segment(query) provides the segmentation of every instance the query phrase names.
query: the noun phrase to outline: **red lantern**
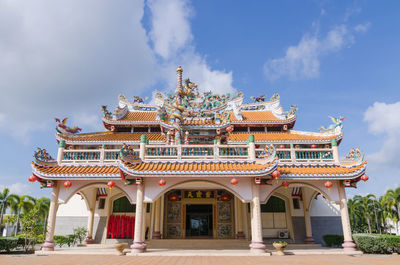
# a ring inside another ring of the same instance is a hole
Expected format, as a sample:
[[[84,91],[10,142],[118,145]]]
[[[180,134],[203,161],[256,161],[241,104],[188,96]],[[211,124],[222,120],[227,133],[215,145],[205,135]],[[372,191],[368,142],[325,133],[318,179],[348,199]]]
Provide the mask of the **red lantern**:
[[[280,149],[284,149],[285,147],[285,145],[280,145],[279,147]]]
[[[71,181],[66,181],[65,180],[64,185],[66,189],[67,192],[68,190],[72,185]]]
[[[231,200],[231,196],[228,194],[225,194],[221,195],[220,199],[221,197],[221,201],[227,201]]]
[[[236,186],[238,184],[238,180],[236,178],[232,178],[230,181],[230,183],[234,186]]]
[[[31,176],[27,179],[32,183],[36,181],[37,179],[38,178],[34,175]]]
[[[110,190],[116,185],[115,182],[111,181],[110,180],[107,184],[107,186],[108,186]]]
[[[280,172],[277,170],[276,170],[272,173],[272,177],[276,180],[280,177]]]
[[[311,148],[315,149],[316,147],[317,149],[317,145],[313,144],[312,143]]]
[[[167,198],[171,201],[177,201],[179,197],[178,196],[177,194],[172,194]]]
[[[160,179],[158,182],[158,184],[161,188],[162,187],[166,185],[166,181],[164,179]]]
[[[324,184],[327,189],[330,190],[330,189],[333,185],[334,184],[330,181],[326,181]]]
[[[282,185],[285,189],[286,190],[290,184],[288,181],[283,181]]]
[[[368,176],[364,174],[365,175],[361,176],[361,181],[362,179],[365,183],[369,178]]]

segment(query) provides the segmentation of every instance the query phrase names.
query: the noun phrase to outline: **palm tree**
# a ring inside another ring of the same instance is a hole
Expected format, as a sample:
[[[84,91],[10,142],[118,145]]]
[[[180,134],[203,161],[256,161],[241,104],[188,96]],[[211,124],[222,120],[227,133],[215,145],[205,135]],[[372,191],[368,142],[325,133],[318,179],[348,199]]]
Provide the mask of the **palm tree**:
[[[43,198],[36,199],[36,198],[34,199],[35,205],[38,209],[38,213],[40,217],[40,218],[43,222],[43,234],[45,234],[46,230],[46,223],[50,206],[50,199],[45,197],[41,197]]]
[[[18,196],[14,194],[10,194],[10,192],[8,188],[4,188],[4,189],[0,194],[0,232],[1,230],[1,226],[3,222],[3,217],[8,207],[10,207],[12,203],[14,197]]]
[[[371,210],[373,210],[373,208],[371,209],[372,204],[373,206],[373,199],[375,196],[371,194],[366,195],[368,196],[362,196],[358,195],[354,196],[354,199],[359,206],[362,211],[363,212],[367,222],[368,228],[369,233],[372,233],[371,218]]]
[[[14,199],[11,207],[12,207],[14,213],[17,214],[16,229],[15,231],[15,235],[16,237],[17,233],[19,226],[19,222],[21,213],[25,213],[32,209],[34,206],[34,198],[28,195],[24,195],[22,196],[18,196],[14,197]]]
[[[400,217],[400,187],[399,187],[394,190],[393,189],[389,189],[386,193],[386,197],[387,195],[390,202],[389,203],[393,211],[392,214],[392,220],[395,222],[396,226],[396,232],[398,232],[398,224]]]

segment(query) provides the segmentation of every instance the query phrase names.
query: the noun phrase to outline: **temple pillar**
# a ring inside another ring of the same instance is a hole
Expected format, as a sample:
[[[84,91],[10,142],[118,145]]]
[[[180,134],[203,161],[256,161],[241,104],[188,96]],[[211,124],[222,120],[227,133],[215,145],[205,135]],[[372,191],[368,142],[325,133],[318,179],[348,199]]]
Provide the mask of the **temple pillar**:
[[[342,245],[345,251],[352,251],[356,250],[356,245],[353,240],[352,237],[349,214],[348,212],[347,201],[345,192],[345,188],[341,185],[340,181],[338,181],[338,190],[340,202],[340,209],[342,225],[344,239],[344,243]]]
[[[147,139],[146,135],[141,135],[140,145],[139,156],[141,160],[144,160],[145,158],[145,151]]]
[[[266,247],[263,242],[262,231],[261,215],[261,211],[259,195],[259,185],[256,185],[254,181],[252,181],[252,200],[250,205],[251,207],[251,236],[252,234],[251,240],[250,249],[252,253],[264,253]]]
[[[58,207],[58,198],[59,194],[60,184],[59,182],[56,182],[54,187],[53,188],[51,196],[51,200],[50,205],[48,217],[47,228],[46,238],[44,243],[42,246],[42,250],[45,251],[54,251],[54,232],[56,220],[56,216]]]
[[[248,141],[249,143],[248,142],[249,147],[248,150],[248,154],[249,160],[254,160],[256,159],[255,146],[255,139],[254,135],[249,135]]]
[[[243,206],[242,208],[242,203],[235,195],[236,209],[237,213],[236,214],[237,230],[236,238],[239,239],[244,239],[245,237],[245,235],[243,231],[243,216],[242,212]]]
[[[135,214],[135,224],[134,239],[133,244],[130,246],[131,250],[132,248],[131,253],[143,253],[145,250],[145,245],[143,241],[142,242],[143,220],[143,216],[145,213],[143,207],[144,209],[144,184],[142,181],[142,184],[137,185],[136,211]]]
[[[339,154],[338,150],[337,141],[335,139],[331,139],[331,143],[332,151],[333,158],[335,162],[336,163],[340,163]]]
[[[92,197],[90,202],[88,202],[89,208],[88,225],[87,229],[88,231],[87,236],[84,241],[85,244],[92,244],[94,243],[93,236],[93,232],[94,220],[96,204],[97,192],[97,188],[94,188],[92,192]]]
[[[161,198],[160,198],[156,200],[155,205],[155,214],[154,225],[154,229],[152,237],[154,239],[159,239],[161,238],[160,227],[160,214]]]
[[[304,242],[307,244],[312,244],[315,242],[312,236],[312,231],[310,215],[309,210],[309,203],[312,198],[309,198],[306,193],[306,189],[304,188],[302,188],[303,200],[303,205],[304,217],[305,223],[306,237]]]
[[[57,156],[57,163],[60,164],[61,164],[63,158],[65,146],[66,145],[65,140],[62,140],[59,142],[59,146]]]

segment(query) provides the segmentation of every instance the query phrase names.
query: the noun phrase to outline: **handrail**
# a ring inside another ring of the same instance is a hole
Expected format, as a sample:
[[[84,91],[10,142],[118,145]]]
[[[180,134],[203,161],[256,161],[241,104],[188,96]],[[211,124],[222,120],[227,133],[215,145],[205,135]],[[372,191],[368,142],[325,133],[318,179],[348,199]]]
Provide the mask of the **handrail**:
[[[222,144],[206,145],[202,144],[196,145],[192,144],[172,145],[144,145],[144,160],[181,160],[212,159],[227,160],[231,159],[238,160],[249,159],[250,146],[245,144],[235,145],[226,145]],[[334,162],[333,149],[314,148],[300,148],[276,148],[276,154],[280,161],[285,163],[289,162]],[[114,163],[119,157],[120,149],[69,149],[63,151],[63,156],[62,163],[76,163],[80,164],[85,163]],[[264,151],[261,147],[255,150],[255,157],[260,158]],[[140,150],[136,148],[132,150],[139,156]]]

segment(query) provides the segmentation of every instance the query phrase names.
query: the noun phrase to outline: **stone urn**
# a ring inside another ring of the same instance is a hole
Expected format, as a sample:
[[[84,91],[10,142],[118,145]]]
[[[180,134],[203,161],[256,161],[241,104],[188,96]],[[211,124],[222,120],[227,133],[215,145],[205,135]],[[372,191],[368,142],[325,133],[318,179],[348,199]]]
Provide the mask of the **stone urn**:
[[[118,255],[121,256],[125,255],[125,253],[123,252],[125,248],[129,247],[128,246],[128,243],[116,243],[115,242],[114,247],[118,252]]]
[[[274,242],[273,245],[276,250],[277,250],[277,255],[281,256],[285,255],[284,251],[288,244],[286,244],[288,243],[284,241],[280,241],[278,242]]]

